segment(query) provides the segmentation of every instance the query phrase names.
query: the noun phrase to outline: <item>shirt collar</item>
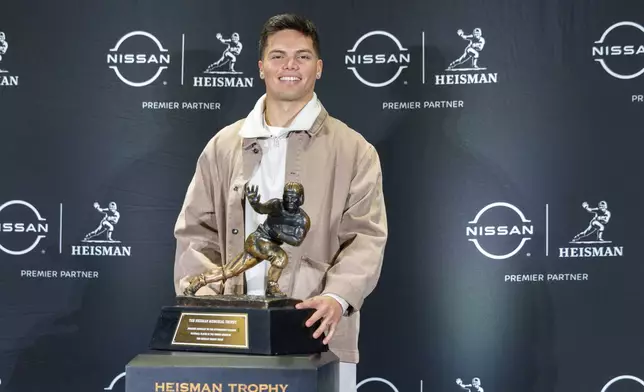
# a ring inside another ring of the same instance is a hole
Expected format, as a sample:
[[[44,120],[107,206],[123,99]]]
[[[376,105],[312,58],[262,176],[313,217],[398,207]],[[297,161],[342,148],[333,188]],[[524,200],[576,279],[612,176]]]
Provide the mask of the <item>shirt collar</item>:
[[[273,135],[266,126],[264,117],[266,93],[263,96],[259,98],[254,107],[245,120],[239,132],[240,136],[244,138],[272,137]],[[322,106],[314,92],[313,97],[296,116],[288,127],[284,127],[281,133],[286,133],[292,131],[308,130],[312,128],[322,110]]]

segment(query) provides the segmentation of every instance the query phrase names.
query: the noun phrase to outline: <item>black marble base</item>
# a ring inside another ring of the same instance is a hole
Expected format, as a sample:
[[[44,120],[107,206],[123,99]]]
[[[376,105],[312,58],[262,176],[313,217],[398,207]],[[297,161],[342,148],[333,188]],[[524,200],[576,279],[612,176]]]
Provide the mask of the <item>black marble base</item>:
[[[219,296],[177,296],[175,305],[184,306],[195,306],[202,307],[204,306],[222,308],[220,307],[243,308],[251,308],[264,309],[286,307],[292,307],[296,304],[303,301],[285,297],[272,297],[241,295],[221,295]]]
[[[308,328],[304,324],[316,309],[297,310],[294,306],[299,300],[284,298],[272,298],[245,296],[205,296],[203,297],[177,297],[175,305],[162,308],[150,345],[151,349],[160,350],[271,355],[304,354],[313,354],[328,351],[328,347],[322,343],[324,335],[317,339],[312,337],[320,322]],[[185,332],[187,319],[202,323],[189,324],[191,338],[177,343],[178,336],[186,336],[176,333],[183,314],[184,322],[179,330]],[[225,325],[228,313],[237,320],[235,325]],[[246,345],[231,347],[224,347],[232,341],[243,341]],[[237,340],[233,338],[218,338],[218,336],[236,334]],[[218,343],[215,339],[227,339]],[[243,332],[225,332],[240,330]]]

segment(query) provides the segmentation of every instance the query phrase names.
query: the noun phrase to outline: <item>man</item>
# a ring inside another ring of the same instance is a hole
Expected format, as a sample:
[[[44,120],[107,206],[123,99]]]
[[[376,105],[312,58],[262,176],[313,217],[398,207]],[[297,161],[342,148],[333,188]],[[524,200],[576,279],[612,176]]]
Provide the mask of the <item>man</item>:
[[[379,158],[375,149],[359,134],[328,114],[314,92],[315,84],[322,74],[318,34],[312,22],[292,14],[273,16],[264,25],[259,44],[259,72],[266,85],[266,94],[260,98],[249,115],[219,131],[207,144],[200,156],[175,228],[177,247],[175,266],[175,291],[180,296],[189,285],[191,277],[230,263],[243,249],[245,238],[255,231],[267,217],[255,211],[244,196],[247,185],[256,186],[263,199],[282,198],[284,185],[288,183],[301,183],[307,196],[302,207],[310,218],[310,231],[300,246],[282,245],[289,261],[279,277],[279,286],[287,296],[304,300],[296,308],[316,310],[307,322],[308,327],[321,320],[313,335],[316,339],[325,333],[324,341],[340,359],[340,382],[342,391],[355,391],[355,364],[359,361],[357,341],[359,326],[359,311],[366,296],[372,292],[379,278],[387,235],[387,225]],[[265,295],[268,262],[263,261],[240,275],[225,280],[223,292],[229,294]],[[212,295],[223,289],[220,282],[201,287],[194,295]]]
[[[452,70],[456,66],[466,63],[471,57],[472,61],[472,65],[473,69],[480,69],[477,64],[480,53],[483,49],[485,44],[485,40],[482,36],[482,32],[480,28],[475,28],[472,35],[465,35],[463,30],[459,29],[457,32],[458,35],[465,40],[470,41],[463,54],[460,58],[454,61],[449,65],[448,70]]]
[[[228,73],[237,73],[234,69],[237,57],[235,56],[239,56],[243,47],[241,42],[239,40],[239,33],[233,33],[231,39],[223,39],[222,35],[219,32],[215,37],[223,43],[229,45],[224,51],[220,59],[208,66],[205,73],[225,73],[227,72],[216,71],[216,69],[229,62],[229,69]]]

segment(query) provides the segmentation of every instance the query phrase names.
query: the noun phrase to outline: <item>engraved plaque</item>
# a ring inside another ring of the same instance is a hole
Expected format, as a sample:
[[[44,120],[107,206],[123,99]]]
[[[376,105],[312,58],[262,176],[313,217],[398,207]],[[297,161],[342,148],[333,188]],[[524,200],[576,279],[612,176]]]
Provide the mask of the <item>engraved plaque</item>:
[[[249,347],[248,334],[248,318],[247,314],[239,313],[182,313],[173,338],[172,344],[181,345],[221,347],[246,349]]]

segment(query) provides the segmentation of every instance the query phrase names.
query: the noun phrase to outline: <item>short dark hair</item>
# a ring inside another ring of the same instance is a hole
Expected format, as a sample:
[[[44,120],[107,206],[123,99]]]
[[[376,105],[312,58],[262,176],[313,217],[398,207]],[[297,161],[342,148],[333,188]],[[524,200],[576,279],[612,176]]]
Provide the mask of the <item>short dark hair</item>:
[[[262,29],[259,42],[259,59],[263,58],[269,36],[280,31],[289,29],[298,31],[304,35],[311,38],[313,42],[313,46],[317,56],[321,58],[320,49],[320,44],[317,29],[312,21],[296,14],[287,13],[273,16],[267,20]]]

